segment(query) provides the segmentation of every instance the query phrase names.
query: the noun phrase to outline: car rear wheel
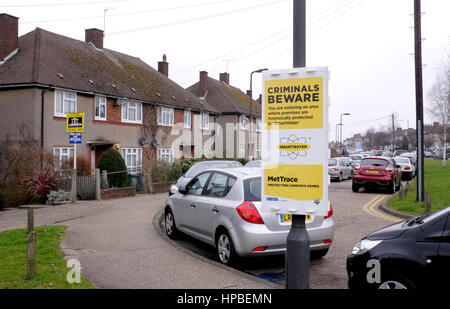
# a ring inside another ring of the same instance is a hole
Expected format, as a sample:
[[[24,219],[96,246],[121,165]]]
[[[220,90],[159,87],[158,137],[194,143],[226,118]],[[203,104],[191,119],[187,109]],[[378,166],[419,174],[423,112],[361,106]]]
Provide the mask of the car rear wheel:
[[[228,265],[232,265],[236,258],[236,254],[233,242],[229,234],[226,230],[221,230],[223,231],[220,231],[216,241],[217,247],[217,252],[219,259],[222,264]]]
[[[352,191],[356,193],[359,191],[359,186],[353,182],[352,185]]]
[[[338,182],[341,182],[342,180],[342,173],[340,173],[338,178]]]
[[[392,180],[391,188],[390,186],[389,192],[392,194],[396,192],[396,188],[395,179],[394,177]]]
[[[396,191],[399,191],[400,189],[402,180],[400,178],[400,180],[397,186],[396,187]]]
[[[175,220],[172,212],[170,208],[167,208],[165,212],[165,228],[167,236],[172,239],[176,239],[179,233],[177,228],[176,227]]]

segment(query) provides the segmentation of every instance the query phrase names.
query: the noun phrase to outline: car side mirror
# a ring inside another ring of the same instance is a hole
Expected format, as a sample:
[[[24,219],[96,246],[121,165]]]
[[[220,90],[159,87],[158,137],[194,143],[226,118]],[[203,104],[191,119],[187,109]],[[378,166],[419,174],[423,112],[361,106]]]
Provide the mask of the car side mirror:
[[[187,192],[187,184],[182,184],[178,186],[178,192],[181,194],[185,195]]]

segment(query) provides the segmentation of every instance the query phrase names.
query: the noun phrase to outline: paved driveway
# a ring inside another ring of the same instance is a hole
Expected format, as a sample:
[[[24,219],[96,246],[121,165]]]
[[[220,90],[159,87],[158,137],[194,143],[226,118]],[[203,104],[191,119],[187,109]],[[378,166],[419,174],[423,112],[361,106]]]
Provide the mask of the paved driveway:
[[[82,273],[100,288],[163,288],[167,289],[178,288],[245,288],[266,289],[272,286],[260,280],[255,280],[249,276],[226,270],[211,262],[199,259],[178,249],[161,238],[153,228],[152,221],[157,212],[161,210],[167,195],[162,193],[154,195],[138,195],[134,197],[124,198],[105,201],[89,201],[43,209],[35,210],[35,226],[60,224],[68,226],[68,231],[61,244],[67,258],[72,257],[77,258],[81,263]],[[0,212],[0,231],[5,230],[26,227],[26,210],[17,209]]]

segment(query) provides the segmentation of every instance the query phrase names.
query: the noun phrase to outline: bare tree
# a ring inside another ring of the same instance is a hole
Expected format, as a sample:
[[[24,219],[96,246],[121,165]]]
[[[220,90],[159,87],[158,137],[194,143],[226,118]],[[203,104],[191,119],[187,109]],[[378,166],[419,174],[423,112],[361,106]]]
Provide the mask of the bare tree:
[[[443,167],[446,168],[446,154],[447,130],[449,126],[450,118],[450,63],[448,62],[443,65],[443,66],[437,75],[436,80],[432,86],[428,94],[430,101],[427,111],[433,118],[441,123],[443,127]]]

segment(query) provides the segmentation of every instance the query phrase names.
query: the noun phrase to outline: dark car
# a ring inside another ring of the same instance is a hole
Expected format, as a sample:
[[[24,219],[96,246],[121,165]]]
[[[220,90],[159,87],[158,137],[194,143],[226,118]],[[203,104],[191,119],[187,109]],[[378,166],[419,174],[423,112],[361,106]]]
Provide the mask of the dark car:
[[[448,288],[450,273],[450,206],[440,211],[424,215],[386,227],[371,234],[360,241],[356,244],[347,259],[348,286],[352,289],[383,289]]]
[[[353,192],[358,192],[361,187],[366,187],[387,188],[392,193],[394,193],[400,189],[402,174],[400,166],[396,163],[394,159],[389,157],[365,157],[354,169],[352,187]]]

